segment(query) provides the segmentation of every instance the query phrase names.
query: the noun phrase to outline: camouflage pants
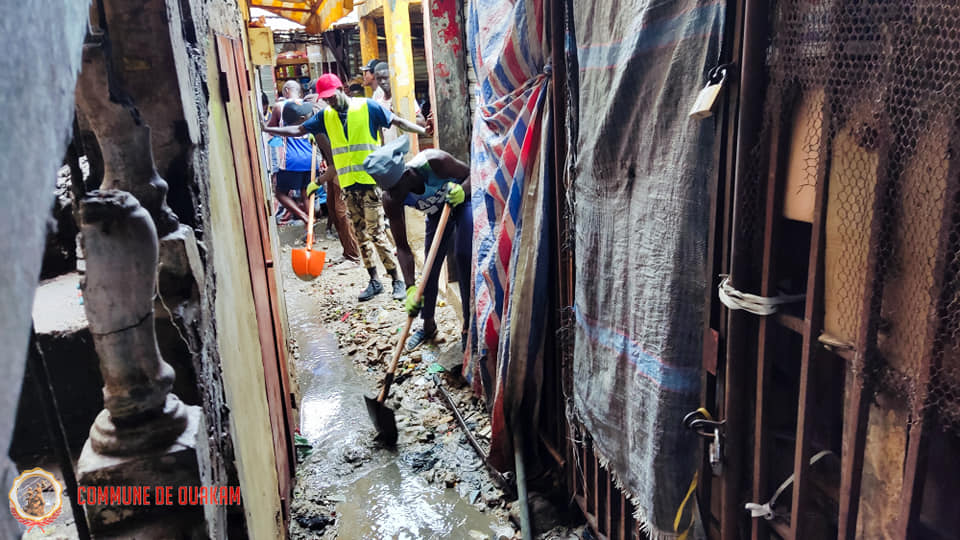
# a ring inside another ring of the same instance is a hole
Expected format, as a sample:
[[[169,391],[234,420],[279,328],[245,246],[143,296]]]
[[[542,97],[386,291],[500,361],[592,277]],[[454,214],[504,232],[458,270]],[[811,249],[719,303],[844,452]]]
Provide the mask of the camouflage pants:
[[[360,249],[362,261],[365,268],[373,268],[377,266],[374,257],[375,248],[385,269],[388,273],[393,271],[398,267],[393,248],[387,239],[385,228],[384,213],[380,197],[382,192],[377,188],[359,190],[344,190],[343,194],[346,202],[347,209]]]

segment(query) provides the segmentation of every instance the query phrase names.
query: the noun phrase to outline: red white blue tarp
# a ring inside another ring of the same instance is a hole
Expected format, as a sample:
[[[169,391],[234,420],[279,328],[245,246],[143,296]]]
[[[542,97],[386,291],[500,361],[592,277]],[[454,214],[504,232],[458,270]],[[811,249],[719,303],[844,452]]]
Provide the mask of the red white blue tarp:
[[[473,326],[475,349],[466,359],[465,372],[476,388],[482,390],[492,407],[491,461],[501,470],[513,466],[511,432],[527,429],[536,421],[542,375],[544,332],[546,326],[550,251],[548,202],[552,199],[548,186],[545,155],[548,76],[544,74],[545,58],[542,1],[472,0],[469,6],[467,32],[469,49],[478,82],[471,160],[472,203],[474,214],[474,299]]]

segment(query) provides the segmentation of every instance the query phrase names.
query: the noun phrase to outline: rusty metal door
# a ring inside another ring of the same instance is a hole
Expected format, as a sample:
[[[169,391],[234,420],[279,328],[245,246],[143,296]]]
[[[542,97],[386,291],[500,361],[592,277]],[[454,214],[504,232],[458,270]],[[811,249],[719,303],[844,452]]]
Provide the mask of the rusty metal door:
[[[264,186],[261,176],[248,80],[246,58],[241,41],[225,36],[217,36],[219,70],[232,146],[253,295],[258,325],[261,351],[279,484],[279,491],[285,523],[289,520],[289,507],[295,463],[293,435],[293,408],[286,357],[286,346],[279,312],[278,293],[267,217]]]

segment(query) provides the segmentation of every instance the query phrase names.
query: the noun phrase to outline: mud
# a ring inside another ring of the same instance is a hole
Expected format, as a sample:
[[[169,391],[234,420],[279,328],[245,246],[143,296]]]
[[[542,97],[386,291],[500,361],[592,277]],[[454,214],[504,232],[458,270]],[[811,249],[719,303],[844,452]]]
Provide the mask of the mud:
[[[361,346],[374,338],[393,345],[398,327],[406,318],[399,304],[385,293],[361,306],[355,297],[366,284],[366,271],[358,267],[343,271],[328,267],[317,281],[306,283],[296,278],[286,264],[284,270],[289,326],[296,345],[293,369],[301,392],[300,433],[311,442],[314,451],[298,467],[290,533],[293,538],[514,538],[517,529],[508,520],[508,506],[445,409],[430,380],[425,377],[425,365],[442,358],[439,346],[422,347],[415,359],[405,358],[401,377],[387,402],[396,411],[400,438],[395,448],[385,448],[374,442],[375,434],[363,401],[364,393],[373,396],[385,366],[375,342],[368,348]],[[285,256],[303,233],[302,225],[282,228]],[[328,259],[340,256],[336,240],[322,239],[316,247],[327,250]],[[437,318],[443,328],[456,330],[459,324],[452,313]],[[450,340],[449,347],[457,346],[453,358],[444,354],[446,364],[456,363],[460,343]],[[340,355],[340,342],[346,344],[353,355]],[[479,404],[474,404],[473,417],[479,415]]]
[[[296,341],[293,368],[301,393],[300,432],[313,445],[313,453],[299,465],[290,527],[291,538],[439,538],[520,538],[515,516],[511,519],[511,501],[490,476],[435,386],[433,373],[450,394],[481,447],[489,448],[490,425],[486,409],[461,379],[460,322],[452,307],[457,299],[445,302],[443,287],[436,315],[440,334],[436,343],[426,344],[402,358],[387,404],[396,412],[399,439],[395,448],[385,448],[374,442],[375,432],[366,411],[363,395],[376,396],[389,357],[407,317],[400,302],[389,298],[390,280],[380,269],[385,292],[368,302],[358,303],[357,296],[366,285],[367,273],[361,266],[327,266],[320,278],[308,283],[297,279],[289,266],[289,251],[305,233],[302,224],[281,228],[284,282],[291,334]],[[591,538],[581,525],[561,523],[538,538]],[[316,227],[318,240],[314,248],[327,251],[327,261],[336,261],[341,253],[338,241],[323,234],[324,221]]]

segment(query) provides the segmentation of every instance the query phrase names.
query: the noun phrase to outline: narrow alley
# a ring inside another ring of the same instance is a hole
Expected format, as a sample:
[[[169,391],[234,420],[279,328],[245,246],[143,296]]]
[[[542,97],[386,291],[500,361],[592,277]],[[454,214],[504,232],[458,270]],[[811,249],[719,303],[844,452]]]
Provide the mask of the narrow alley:
[[[300,431],[309,444],[300,448],[308,455],[299,466],[292,510],[291,537],[297,538],[365,538],[513,538],[516,530],[509,517],[509,501],[490,477],[431,380],[435,373],[454,396],[469,428],[481,439],[489,436],[489,422],[477,399],[465,390],[463,381],[449,376],[459,365],[459,348],[451,340],[404,356],[392,399],[401,433],[395,449],[388,448],[375,441],[376,432],[370,423],[362,396],[377,386],[384,354],[405,318],[392,299],[384,298],[359,305],[351,294],[363,273],[332,270],[324,282],[301,283],[291,270],[284,273],[291,337],[297,341],[294,356],[300,395]],[[552,517],[555,529],[544,538],[584,538]],[[293,225],[280,230],[280,241],[292,245],[302,229]],[[457,321],[448,307],[440,317],[442,327],[456,331]],[[320,241],[328,256],[337,257],[339,250],[335,240]]]
[[[0,381],[0,481],[10,504],[0,515],[0,540],[755,540],[960,540],[956,487],[960,480],[960,3],[914,0],[82,0],[62,3],[7,1],[0,34],[6,53],[0,60],[0,184],[8,189],[0,202]]]

